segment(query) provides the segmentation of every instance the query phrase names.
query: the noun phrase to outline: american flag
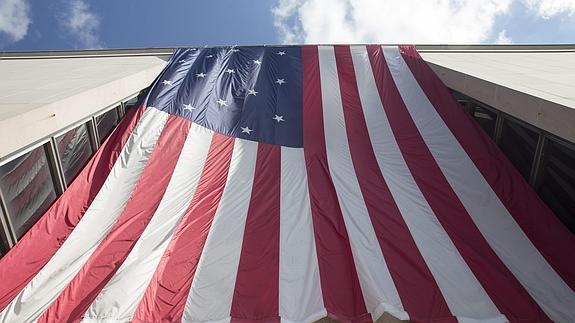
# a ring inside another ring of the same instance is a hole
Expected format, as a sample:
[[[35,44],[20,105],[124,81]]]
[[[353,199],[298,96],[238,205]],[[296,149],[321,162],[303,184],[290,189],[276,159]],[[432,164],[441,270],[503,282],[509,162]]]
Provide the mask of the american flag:
[[[418,322],[575,322],[575,238],[558,220],[482,130],[457,105],[447,89],[411,46],[318,46],[179,48],[152,86],[141,107],[130,112],[61,197],[0,262],[0,322],[311,322],[327,316],[343,322],[373,321],[385,313],[397,319]]]

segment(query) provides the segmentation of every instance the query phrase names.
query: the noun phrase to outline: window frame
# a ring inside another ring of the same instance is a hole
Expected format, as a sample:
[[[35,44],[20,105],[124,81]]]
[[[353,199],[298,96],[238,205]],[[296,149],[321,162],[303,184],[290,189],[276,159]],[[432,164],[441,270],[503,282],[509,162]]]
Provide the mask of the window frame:
[[[494,137],[491,138],[497,146],[501,149],[501,139],[504,120],[508,120],[537,134],[538,137],[528,179],[528,183],[541,199],[541,188],[545,180],[545,174],[546,164],[549,158],[550,146],[554,144],[562,145],[570,150],[575,151],[575,142],[571,142],[545,130],[537,127],[507,113],[506,113],[455,90],[450,89],[454,98],[458,101],[466,101],[483,108],[497,113],[497,119]],[[473,117],[465,107],[462,109],[473,118]],[[548,207],[555,213],[550,206]]]
[[[60,158],[55,138],[81,125],[86,125],[91,146],[92,152],[94,155],[100,147],[95,118],[115,108],[118,118],[118,124],[124,118],[125,112],[126,102],[137,97],[144,90],[141,90],[126,97],[76,122],[33,143],[0,158],[0,167],[39,147],[43,147],[48,163],[48,167],[53,183],[56,195],[56,200],[67,189],[67,185]],[[8,249],[2,251],[5,255],[19,240],[16,235],[4,197],[0,190],[0,206],[2,213],[0,216],[0,243],[4,244]]]
[[[100,141],[100,134],[99,132],[97,118],[104,116],[107,113],[113,110],[115,110],[117,121],[116,125],[113,127],[110,133],[108,136],[112,133],[117,126],[121,120],[123,116],[121,111],[123,106],[123,101],[118,104],[106,110],[102,111],[101,111],[93,116],[92,115],[92,120],[94,127],[95,136],[97,143],[98,149],[107,137],[101,142]]]
[[[14,232],[11,220],[7,212],[7,207],[4,202],[4,198],[1,191],[0,192],[0,239],[3,247],[2,253],[6,254],[7,251],[13,247],[15,243],[15,239]]]
[[[1,167],[11,162],[36,149],[41,148],[43,149],[47,162],[49,173],[51,177],[54,190],[56,196],[54,201],[58,199],[61,194],[61,189],[59,181],[60,180],[58,171],[53,159],[54,157],[51,142],[52,138],[51,138],[41,140],[10,155],[0,161],[0,167]],[[0,190],[0,206],[4,214],[0,222],[0,238],[6,239],[10,249],[16,244],[19,239],[13,224],[7,204],[1,189]]]

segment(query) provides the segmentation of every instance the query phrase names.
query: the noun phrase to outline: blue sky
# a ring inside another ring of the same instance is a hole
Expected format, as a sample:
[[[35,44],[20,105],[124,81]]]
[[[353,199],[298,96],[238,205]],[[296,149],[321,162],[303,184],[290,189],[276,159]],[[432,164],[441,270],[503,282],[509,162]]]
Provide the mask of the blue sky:
[[[0,50],[8,51],[23,50],[50,50],[100,48],[166,47],[204,45],[304,43],[538,43],[575,43],[575,0],[234,0],[172,0],[168,1],[152,0],[127,1],[107,0],[94,1],[84,0],[0,0]]]

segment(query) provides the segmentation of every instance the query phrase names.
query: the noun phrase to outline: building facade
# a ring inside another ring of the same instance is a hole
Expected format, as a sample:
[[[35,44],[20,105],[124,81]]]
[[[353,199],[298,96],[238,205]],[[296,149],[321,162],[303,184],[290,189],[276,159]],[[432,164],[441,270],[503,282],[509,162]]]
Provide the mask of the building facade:
[[[165,65],[173,49],[111,50],[67,52],[0,53],[0,254],[5,254],[63,192],[129,109],[135,104]],[[571,231],[575,233],[575,46],[418,46],[421,55],[450,89],[461,106],[497,144],[539,196]]]

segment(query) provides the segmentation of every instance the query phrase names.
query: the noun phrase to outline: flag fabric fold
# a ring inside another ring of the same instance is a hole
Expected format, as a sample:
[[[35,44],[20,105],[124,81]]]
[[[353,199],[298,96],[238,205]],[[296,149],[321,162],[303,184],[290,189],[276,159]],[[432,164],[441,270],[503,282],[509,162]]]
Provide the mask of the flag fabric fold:
[[[412,46],[307,45],[186,48],[177,49],[138,109],[130,112],[62,195],[0,262],[0,322],[313,322],[326,316],[342,322],[375,321],[383,315],[415,322],[575,322],[575,259],[566,253],[575,249],[575,239],[533,191],[498,148],[461,108]]]

